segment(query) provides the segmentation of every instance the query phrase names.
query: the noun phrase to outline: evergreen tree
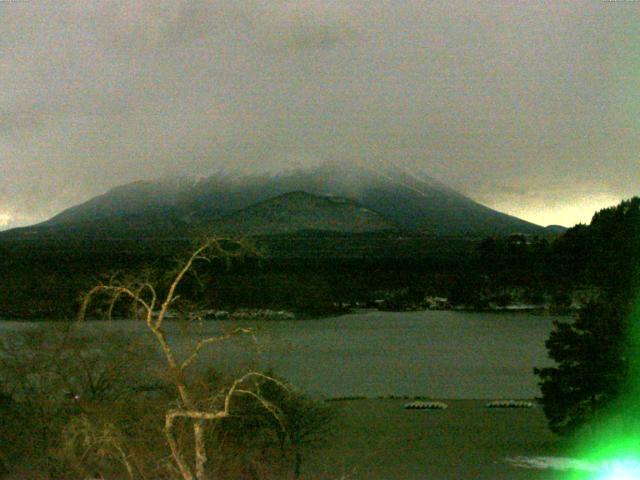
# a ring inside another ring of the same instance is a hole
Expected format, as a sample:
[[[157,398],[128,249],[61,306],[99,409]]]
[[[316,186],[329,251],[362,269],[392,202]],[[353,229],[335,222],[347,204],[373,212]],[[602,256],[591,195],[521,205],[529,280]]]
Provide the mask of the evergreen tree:
[[[572,255],[564,255],[565,265],[573,263],[577,273],[583,280],[603,288],[605,293],[601,298],[583,307],[574,322],[556,322],[546,345],[550,357],[556,361],[557,366],[533,370],[540,378],[543,407],[552,431],[562,434],[569,433],[600,415],[605,407],[618,398],[633,375],[637,375],[637,365],[630,362],[640,354],[640,347],[634,337],[637,330],[631,314],[634,299],[637,294],[640,262],[640,198],[635,197],[615,207],[605,209],[595,214],[590,225],[574,227],[561,238],[555,253],[568,252]]]
[[[533,370],[541,378],[542,405],[552,431],[561,434],[570,433],[583,424],[593,419],[604,407],[617,398],[624,384],[628,365],[627,359],[625,311],[613,302],[602,300],[585,305],[573,323],[554,321],[554,329],[546,343],[549,355],[557,363],[556,367],[537,369]]]

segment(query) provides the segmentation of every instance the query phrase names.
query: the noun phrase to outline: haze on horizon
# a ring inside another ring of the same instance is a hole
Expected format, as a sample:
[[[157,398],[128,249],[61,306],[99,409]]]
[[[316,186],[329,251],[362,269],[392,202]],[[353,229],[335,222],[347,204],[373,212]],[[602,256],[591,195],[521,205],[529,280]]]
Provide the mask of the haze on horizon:
[[[638,193],[640,128],[640,2],[608,1],[571,2],[435,1],[248,0],[241,2],[190,0],[148,0],[61,2],[0,2],[0,229],[35,223],[125,182],[175,175],[206,175],[219,171],[271,172],[329,162],[391,162],[438,179],[488,206],[542,225],[588,222],[595,211]]]

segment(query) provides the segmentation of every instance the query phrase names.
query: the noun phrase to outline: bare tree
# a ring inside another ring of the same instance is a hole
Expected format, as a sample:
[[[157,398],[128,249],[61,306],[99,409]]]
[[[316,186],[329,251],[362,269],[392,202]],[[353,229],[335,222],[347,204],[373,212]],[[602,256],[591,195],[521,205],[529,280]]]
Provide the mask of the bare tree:
[[[139,318],[153,335],[161,349],[168,367],[171,379],[177,390],[179,399],[178,406],[166,412],[164,432],[174,460],[184,480],[204,480],[206,476],[206,468],[207,458],[205,440],[205,423],[230,417],[233,397],[237,395],[247,395],[253,397],[280,422],[280,413],[278,407],[264,398],[260,394],[245,387],[248,382],[259,378],[272,380],[282,387],[287,388],[277,380],[255,371],[247,373],[233,382],[229,388],[223,393],[221,402],[198,402],[186,380],[186,372],[196,361],[203,348],[219,343],[237,334],[250,333],[250,329],[238,328],[218,336],[212,336],[199,339],[188,354],[179,360],[170,344],[164,326],[168,311],[178,298],[176,291],[187,274],[193,269],[196,262],[210,262],[216,258],[229,262],[234,258],[242,257],[256,252],[247,242],[218,238],[210,238],[203,242],[178,269],[172,279],[165,295],[161,296],[151,282],[141,280],[122,283],[113,278],[106,284],[100,284],[90,290],[84,297],[79,314],[79,322],[84,320],[91,301],[98,296],[106,296],[108,300],[107,314],[110,318],[117,302],[121,300],[128,300]],[[188,461],[174,434],[175,423],[179,418],[192,422],[194,445],[194,461]]]

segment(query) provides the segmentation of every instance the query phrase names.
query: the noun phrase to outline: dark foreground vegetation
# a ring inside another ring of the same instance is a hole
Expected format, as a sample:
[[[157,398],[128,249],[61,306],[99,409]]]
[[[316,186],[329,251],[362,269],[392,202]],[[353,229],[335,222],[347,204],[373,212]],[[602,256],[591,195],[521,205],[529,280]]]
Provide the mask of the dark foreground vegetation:
[[[118,334],[95,336],[70,324],[43,327],[5,336],[0,345],[0,470],[14,478],[45,479],[83,479],[88,478],[121,479],[184,479],[177,467],[165,435],[165,415],[169,410],[181,407],[175,380],[167,370],[158,368],[160,364],[154,345]],[[243,395],[233,395],[229,416],[205,425],[203,433],[208,461],[206,478],[292,478],[298,475],[308,452],[326,436],[333,416],[332,411],[321,402],[311,400],[277,377],[265,373],[241,384]],[[188,384],[197,408],[209,411],[221,409],[235,379],[211,369],[190,374],[183,381]],[[183,455],[189,459],[194,453],[191,427],[187,421],[178,421],[175,426],[175,438]]]
[[[113,276],[95,286],[83,296],[77,322],[69,324],[51,324],[5,336],[0,344],[1,445],[6,445],[0,458],[2,469],[29,478],[132,478],[158,478],[190,480],[204,480],[212,478],[296,478],[300,476],[304,450],[327,431],[332,414],[324,404],[310,400],[274,374],[250,370],[227,378],[212,366],[206,369],[195,369],[201,353],[233,336],[253,333],[248,328],[240,328],[196,339],[186,352],[178,352],[165,328],[165,320],[171,307],[188,311],[190,301],[179,298],[183,281],[197,279],[196,265],[218,260],[231,261],[251,253],[250,245],[222,239],[207,239],[161,282],[155,285],[144,272],[134,277]],[[83,323],[90,309],[99,309],[109,320],[120,306],[146,327],[150,344],[140,343],[123,334],[92,337],[82,333]],[[200,319],[191,315],[182,316],[182,329],[197,328]]]

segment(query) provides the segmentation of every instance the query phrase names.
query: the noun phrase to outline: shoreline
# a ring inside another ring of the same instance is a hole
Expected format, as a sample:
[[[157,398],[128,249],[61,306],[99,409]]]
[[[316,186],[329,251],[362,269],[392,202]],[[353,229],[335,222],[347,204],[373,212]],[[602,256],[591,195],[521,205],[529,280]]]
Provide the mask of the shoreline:
[[[345,310],[317,311],[313,313],[305,312],[284,312],[291,315],[273,316],[256,314],[248,315],[238,315],[230,314],[216,318],[212,316],[201,319],[206,322],[214,322],[222,320],[254,320],[262,322],[303,321],[321,320],[327,318],[335,318],[347,315],[375,312],[388,313],[432,312],[442,311],[476,313],[494,313],[499,314],[506,313],[526,313],[538,316],[564,316],[569,317],[575,314],[579,309],[574,308],[557,310],[546,306],[528,306],[510,305],[503,307],[476,308],[465,306],[461,306],[446,308],[417,308],[395,309],[365,308],[354,308]],[[22,313],[0,312],[0,322],[10,321],[21,322],[72,322],[77,318],[49,313],[32,313],[26,314]],[[85,320],[94,321],[107,321],[107,319],[95,317],[89,317]],[[123,317],[114,317],[112,321],[131,320]],[[167,317],[166,320],[173,321],[176,317]]]

